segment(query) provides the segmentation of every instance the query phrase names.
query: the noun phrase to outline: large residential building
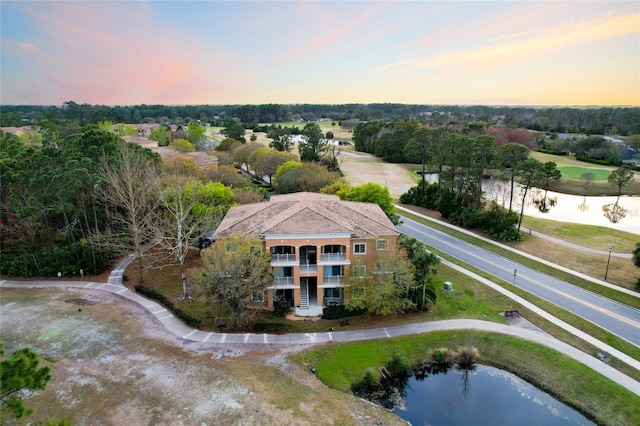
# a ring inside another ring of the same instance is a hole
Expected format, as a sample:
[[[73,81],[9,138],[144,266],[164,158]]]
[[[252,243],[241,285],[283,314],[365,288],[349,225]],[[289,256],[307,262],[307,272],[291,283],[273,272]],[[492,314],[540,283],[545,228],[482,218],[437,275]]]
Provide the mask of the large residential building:
[[[316,316],[321,314],[324,306],[344,303],[345,276],[355,267],[360,275],[364,275],[368,265],[374,265],[381,252],[395,250],[398,232],[393,224],[377,204],[359,202],[341,201],[338,196],[304,192],[272,196],[270,201],[236,206],[231,208],[214,233],[215,240],[235,235],[259,237],[263,242],[263,249],[271,253],[271,266],[273,270],[273,283],[266,290],[264,301],[271,309],[275,298],[284,298],[293,305],[297,316]],[[258,295],[254,301],[261,301]]]

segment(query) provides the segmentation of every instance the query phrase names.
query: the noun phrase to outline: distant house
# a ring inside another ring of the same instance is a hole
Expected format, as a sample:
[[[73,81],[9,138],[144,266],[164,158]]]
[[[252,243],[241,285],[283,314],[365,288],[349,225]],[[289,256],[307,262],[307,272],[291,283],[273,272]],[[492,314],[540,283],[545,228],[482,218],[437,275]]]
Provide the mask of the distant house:
[[[266,295],[258,295],[258,300],[266,300],[268,308],[273,308],[274,299],[283,298],[293,305],[297,316],[316,316],[321,314],[324,306],[345,303],[345,277],[352,268],[358,268],[358,275],[365,275],[365,268],[375,262],[376,254],[383,251],[395,250],[398,232],[393,224],[377,204],[341,201],[338,196],[304,192],[272,196],[268,202],[239,205],[231,208],[214,233],[214,239],[218,240],[238,234],[259,237],[263,242],[263,249],[271,253],[271,265],[273,272],[273,283],[265,289]]]
[[[163,161],[176,157],[193,160],[198,168],[203,171],[214,169],[218,168],[218,159],[215,155],[210,155],[204,152],[189,152],[181,153],[171,146],[159,147],[157,141],[147,139],[147,138],[136,136],[126,136],[122,138],[129,142],[138,144],[158,153]]]
[[[163,161],[174,157],[178,157],[193,160],[198,168],[203,171],[216,169],[218,165],[218,159],[215,155],[210,155],[204,152],[179,152],[170,146],[162,147],[158,147],[148,147],[153,151],[157,152],[161,157]]]
[[[622,151],[621,155],[621,159],[624,164],[629,164],[638,167],[640,167],[640,152],[637,151],[629,148],[627,148]]]

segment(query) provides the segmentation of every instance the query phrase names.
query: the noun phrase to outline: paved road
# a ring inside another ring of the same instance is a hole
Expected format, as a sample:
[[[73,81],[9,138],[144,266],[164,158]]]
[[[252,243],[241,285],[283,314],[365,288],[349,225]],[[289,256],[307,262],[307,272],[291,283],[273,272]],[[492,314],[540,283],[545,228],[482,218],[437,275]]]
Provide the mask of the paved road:
[[[528,268],[520,264],[492,253],[403,216],[403,223],[397,227],[401,232],[414,237],[447,254],[507,282],[511,283],[533,294],[572,312],[629,342],[640,348],[640,310],[603,297],[563,281]]]

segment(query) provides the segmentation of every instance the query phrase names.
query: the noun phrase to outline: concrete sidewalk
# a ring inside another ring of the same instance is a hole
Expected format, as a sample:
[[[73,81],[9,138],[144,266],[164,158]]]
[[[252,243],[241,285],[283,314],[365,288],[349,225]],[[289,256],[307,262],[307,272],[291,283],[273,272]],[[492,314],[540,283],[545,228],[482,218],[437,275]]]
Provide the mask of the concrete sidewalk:
[[[499,333],[520,337],[546,346],[567,355],[600,373],[640,396],[640,383],[629,377],[593,356],[583,352],[545,333],[529,327],[514,326],[479,320],[461,319],[418,323],[384,328],[310,333],[293,333],[280,335],[247,333],[239,334],[204,331],[191,328],[186,325],[160,304],[145,298],[121,285],[109,283],[70,281],[15,281],[5,280],[0,282],[0,288],[49,288],[53,287],[100,290],[108,292],[140,304],[148,311],[170,332],[179,338],[187,341],[220,344],[281,345],[310,345],[334,342],[338,343],[390,338],[446,330],[475,330]],[[618,352],[609,352],[616,357]]]

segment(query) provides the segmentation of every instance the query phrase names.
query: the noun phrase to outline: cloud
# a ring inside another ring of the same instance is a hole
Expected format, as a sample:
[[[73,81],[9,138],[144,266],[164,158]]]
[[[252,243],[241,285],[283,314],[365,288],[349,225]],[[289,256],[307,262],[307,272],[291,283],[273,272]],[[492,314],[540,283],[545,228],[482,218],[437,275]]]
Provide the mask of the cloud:
[[[572,46],[636,33],[640,33],[638,25],[640,18],[640,13],[631,13],[626,15],[608,15],[603,17],[561,24],[553,28],[534,33],[530,32],[518,37],[502,37],[515,40],[505,43],[494,43],[490,45],[462,51],[442,54],[426,62],[430,65],[449,65],[489,63],[494,61],[505,62],[524,56],[540,56]]]
[[[323,26],[313,32],[322,35],[313,39],[284,54],[281,60],[286,60],[291,59],[314,52],[332,45],[336,44],[340,41],[345,39],[347,35],[355,30],[360,26],[367,21],[383,12],[393,4],[389,2],[378,2],[356,14],[354,18],[346,22],[339,22],[339,17],[329,15],[324,17],[314,16],[313,21]],[[305,32],[309,32],[310,28],[304,28]],[[332,22],[330,27],[326,26],[328,22]],[[362,6],[368,6],[368,3],[362,3]],[[317,13],[315,7],[312,12]],[[307,1],[300,4],[305,5]]]
[[[253,77],[244,68],[242,58],[220,46],[198,39],[176,25],[159,17],[154,11],[151,4],[122,2],[23,3],[22,8],[36,24],[39,33],[31,36],[34,40],[19,42],[3,39],[3,61],[8,52],[4,52],[5,44],[15,51],[31,52],[18,57],[22,75],[3,75],[3,86],[12,85],[26,87],[25,79],[45,81],[49,92],[39,94],[47,99],[38,103],[59,104],[68,100],[95,104],[184,103],[217,103],[225,92],[241,93],[252,85]],[[49,67],[39,67],[44,57],[49,60]],[[19,98],[10,100],[17,103],[25,103]],[[225,58],[225,65],[220,65],[219,58]]]
[[[8,38],[2,38],[2,48],[3,54],[20,58],[26,60],[31,60],[43,63],[53,62],[54,56],[35,45],[31,43],[21,41]]]
[[[624,14],[606,14],[605,16],[563,23],[551,28],[543,29],[539,31],[521,31],[509,34],[501,34],[492,38],[488,44],[469,49],[447,52],[431,56],[425,56],[415,57],[377,66],[376,70],[389,70],[396,73],[405,72],[416,68],[433,67],[457,67],[455,73],[467,74],[494,67],[548,55],[554,52],[571,47],[623,36],[640,33],[638,25],[640,18],[639,12]]]

